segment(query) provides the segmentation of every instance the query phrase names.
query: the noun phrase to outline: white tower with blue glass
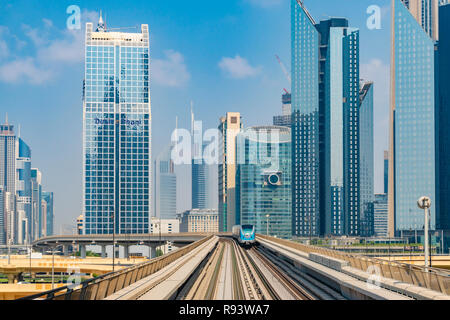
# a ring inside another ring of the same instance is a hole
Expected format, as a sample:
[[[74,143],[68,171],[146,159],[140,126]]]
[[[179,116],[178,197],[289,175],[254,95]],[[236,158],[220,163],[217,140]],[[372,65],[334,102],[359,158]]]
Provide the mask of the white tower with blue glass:
[[[149,232],[149,219],[152,207],[151,140],[150,67],[149,36],[148,25],[141,25],[141,32],[135,33],[110,32],[100,16],[97,30],[93,29],[93,23],[86,23],[86,45],[85,76],[83,98],[83,214],[85,218],[84,234],[112,234],[115,227],[115,234],[141,234]]]

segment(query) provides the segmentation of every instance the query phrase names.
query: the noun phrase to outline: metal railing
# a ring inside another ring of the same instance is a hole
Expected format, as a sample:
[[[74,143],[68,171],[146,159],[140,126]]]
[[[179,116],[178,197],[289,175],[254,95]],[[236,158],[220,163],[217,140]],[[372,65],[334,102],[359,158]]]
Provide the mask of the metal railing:
[[[199,246],[210,240],[213,236],[211,235],[195,242],[185,247],[179,249],[168,254],[134,266],[84,281],[78,286],[74,288],[67,286],[18,299],[19,300],[101,300],[134,283],[160,270]]]
[[[307,245],[291,241],[258,234],[258,237],[296,249],[308,253],[316,253],[342,260],[347,261],[351,267],[358,269],[365,272],[376,270],[380,272],[380,276],[400,281],[406,283],[411,284],[439,292],[450,296],[450,272],[442,269],[432,268],[427,268],[410,264],[403,263],[368,257],[356,254],[346,253],[330,249]]]

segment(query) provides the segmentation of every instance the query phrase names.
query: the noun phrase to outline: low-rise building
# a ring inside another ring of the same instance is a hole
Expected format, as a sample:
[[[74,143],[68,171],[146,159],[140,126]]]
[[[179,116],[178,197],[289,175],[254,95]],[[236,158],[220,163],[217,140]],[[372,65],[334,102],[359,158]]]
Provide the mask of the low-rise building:
[[[200,233],[215,233],[219,232],[218,214],[218,210],[214,209],[193,209],[183,213],[180,219],[181,220],[180,229],[181,232]]]

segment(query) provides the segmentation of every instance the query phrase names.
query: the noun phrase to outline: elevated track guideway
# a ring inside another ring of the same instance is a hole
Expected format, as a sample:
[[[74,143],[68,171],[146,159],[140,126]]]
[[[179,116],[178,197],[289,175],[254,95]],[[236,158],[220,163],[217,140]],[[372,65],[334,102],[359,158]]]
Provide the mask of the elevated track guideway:
[[[166,255],[153,259],[148,262],[89,280],[74,288],[66,287],[29,297],[27,299],[110,300],[327,300],[372,299],[404,300],[417,299],[446,299],[450,297],[446,292],[449,278],[438,278],[441,284],[441,293],[395,280],[381,277],[379,288],[371,289],[367,282],[371,275],[360,269],[356,269],[346,260],[344,255],[326,251],[319,248],[303,246],[293,242],[267,237],[259,236],[255,245],[244,247],[238,244],[235,239],[225,235],[219,236],[210,235]]]

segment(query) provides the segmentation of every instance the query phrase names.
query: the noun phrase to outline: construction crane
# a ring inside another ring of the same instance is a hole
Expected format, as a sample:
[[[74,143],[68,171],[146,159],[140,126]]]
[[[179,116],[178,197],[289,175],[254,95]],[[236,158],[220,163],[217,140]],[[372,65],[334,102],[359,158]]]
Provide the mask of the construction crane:
[[[286,77],[289,82],[290,85],[291,83],[291,76],[287,70],[285,66],[281,60],[278,55],[275,55],[276,58],[282,70]],[[289,94],[288,90],[286,90],[285,87],[283,90],[287,93],[285,94]]]

